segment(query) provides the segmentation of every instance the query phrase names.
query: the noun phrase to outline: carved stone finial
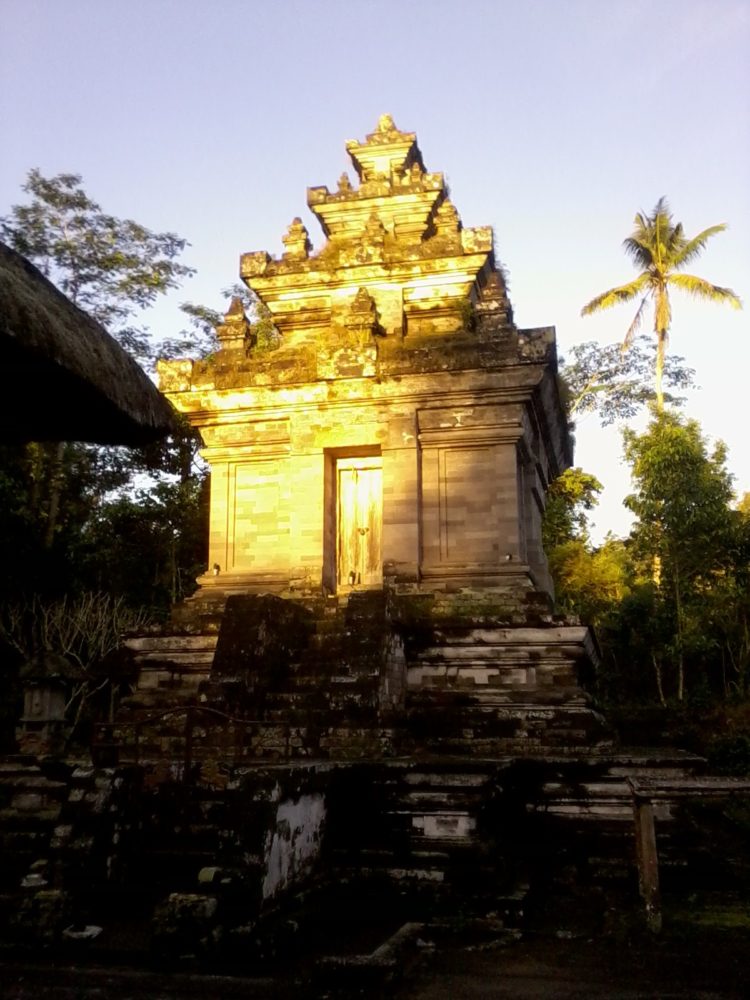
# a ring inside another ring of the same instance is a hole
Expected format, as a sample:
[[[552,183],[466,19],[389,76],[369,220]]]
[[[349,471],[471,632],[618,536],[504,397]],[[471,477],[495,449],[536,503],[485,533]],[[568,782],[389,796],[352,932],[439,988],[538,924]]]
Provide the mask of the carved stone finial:
[[[400,179],[404,172],[404,164],[420,158],[415,133],[402,132],[398,129],[390,115],[385,114],[380,117],[374,130],[366,136],[365,141],[350,140],[345,144],[362,184],[372,180],[383,180]]]
[[[236,296],[231,299],[230,305],[225,315],[225,321],[232,321],[239,318],[245,319],[244,306],[242,300],[239,296]]]
[[[508,299],[506,286],[501,270],[496,270],[491,273],[479,296],[474,308],[477,328],[480,333],[490,333],[502,330],[512,323],[512,310]]]
[[[239,297],[233,297],[224,318],[224,322],[216,325],[216,333],[222,349],[229,350],[244,347],[251,333],[251,326],[247,319],[242,301]]]
[[[352,303],[350,308],[352,312],[362,313],[375,314],[376,310],[375,302],[365,287],[360,287]]]
[[[386,231],[382,221],[374,209],[368,219],[365,228],[365,234],[368,242],[382,243]]]
[[[454,235],[461,231],[461,220],[455,207],[449,198],[446,198],[440,206],[435,214],[435,227],[438,235]]]
[[[312,249],[312,245],[309,239],[309,234],[302,222],[301,218],[295,217],[289,226],[286,234],[282,237],[282,241],[286,249],[283,255],[284,259],[307,259]]]
[[[344,193],[348,193],[352,191],[352,185],[349,177],[347,173],[343,172],[340,177],[338,181],[338,192],[343,194]]]
[[[347,329],[361,339],[366,339],[377,333],[380,329],[376,303],[365,287],[360,287],[357,293],[352,301],[344,318],[344,323]]]

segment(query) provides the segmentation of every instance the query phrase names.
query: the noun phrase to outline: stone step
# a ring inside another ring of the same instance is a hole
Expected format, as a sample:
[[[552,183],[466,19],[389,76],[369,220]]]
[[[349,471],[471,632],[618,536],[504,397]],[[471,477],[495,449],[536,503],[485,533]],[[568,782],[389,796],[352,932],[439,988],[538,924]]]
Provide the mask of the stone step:
[[[566,672],[556,676],[547,675],[504,677],[498,674],[488,677],[473,673],[432,673],[421,674],[409,671],[406,692],[408,702],[415,707],[421,705],[438,708],[443,704],[481,707],[484,703],[489,707],[506,703],[576,702],[582,704],[591,700]]]
[[[471,735],[464,738],[456,737],[434,737],[427,740],[415,736],[414,740],[419,750],[423,747],[435,753],[444,753],[458,757],[471,757],[477,755],[489,758],[500,756],[516,755],[520,756],[539,755],[550,752],[576,757],[596,744],[584,729],[570,731],[563,734],[550,734],[543,731],[530,734],[524,730],[520,730],[513,734],[492,737]]]
[[[396,793],[391,801],[395,811],[396,804],[402,810],[410,811],[464,812],[482,802],[484,788],[470,791],[460,791],[454,787],[445,787],[438,790],[431,790],[418,788],[404,789]]]
[[[493,777],[492,771],[486,770],[471,772],[461,769],[457,771],[454,763],[450,770],[435,770],[427,771],[420,769],[410,771],[400,777],[400,781],[407,786],[416,789],[464,790],[475,789],[483,789]]]
[[[318,691],[325,685],[326,690],[337,687],[349,688],[359,685],[363,687],[368,686],[378,685],[380,680],[380,670],[366,667],[359,671],[341,672],[342,663],[330,664],[338,672],[325,674],[308,672],[301,669],[285,678],[284,685],[280,692],[271,691],[270,694],[300,691]]]
[[[208,674],[213,661],[214,650],[201,650],[199,651],[159,651],[145,652],[136,656],[136,663],[145,669],[156,668],[167,663],[176,672],[188,672],[192,670],[200,670]]]
[[[440,641],[440,646],[489,646],[506,648],[511,647],[549,647],[553,656],[567,655],[580,656],[580,644],[587,637],[587,628],[583,626],[556,626],[530,627],[516,626],[507,628],[499,627],[475,627],[467,628],[466,625],[457,624],[453,626],[441,626],[435,630],[435,635]]]
[[[508,735],[517,730],[528,731],[529,735],[543,731],[560,734],[581,728],[592,730],[603,725],[602,720],[584,703],[559,702],[553,699],[547,702],[535,698],[533,702],[508,700],[489,705],[467,705],[456,704],[442,713],[426,711],[423,704],[408,703],[408,712],[412,731],[416,731],[415,724],[421,722],[426,732],[445,737],[450,736],[466,738],[494,735]]]
[[[466,661],[480,663],[488,662],[502,664],[533,665],[540,662],[540,654],[538,649],[518,645],[494,644],[481,644],[466,641],[442,644],[438,646],[431,646],[419,651],[414,658],[417,663],[442,662],[459,662]],[[544,653],[544,662],[567,664],[571,663],[571,656],[563,651],[556,649]]]
[[[209,669],[193,669],[177,670],[148,668],[141,671],[138,686],[138,692],[163,690],[196,692],[199,687],[209,676]]]
[[[581,688],[563,683],[514,689],[484,685],[458,685],[443,683],[418,687],[409,686],[407,693],[407,707],[415,711],[422,710],[434,713],[442,707],[450,708],[452,712],[462,712],[479,714],[483,711],[491,712],[494,708],[512,705],[530,710],[557,704],[583,706],[590,704],[590,698]]]
[[[123,644],[126,648],[139,655],[162,653],[190,653],[214,651],[218,640],[218,635],[214,634],[180,635],[149,635],[130,638],[125,640]]]

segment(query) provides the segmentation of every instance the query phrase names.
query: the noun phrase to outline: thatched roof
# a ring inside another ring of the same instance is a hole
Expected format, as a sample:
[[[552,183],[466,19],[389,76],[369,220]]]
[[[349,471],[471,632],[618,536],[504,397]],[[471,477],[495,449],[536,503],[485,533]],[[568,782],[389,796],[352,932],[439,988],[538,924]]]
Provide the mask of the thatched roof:
[[[103,327],[69,301],[33,264],[0,242],[0,441],[11,442],[34,440],[77,440],[108,444],[138,445],[164,436],[174,429],[175,411],[133,359],[117,343]]]

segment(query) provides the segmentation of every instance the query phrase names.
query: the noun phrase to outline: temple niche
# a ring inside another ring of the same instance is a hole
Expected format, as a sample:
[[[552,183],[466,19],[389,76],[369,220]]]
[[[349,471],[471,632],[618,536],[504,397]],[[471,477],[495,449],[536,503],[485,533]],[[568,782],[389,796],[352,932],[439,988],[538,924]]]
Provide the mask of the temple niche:
[[[554,329],[517,329],[489,227],[464,228],[442,174],[427,171],[414,133],[402,132],[386,114],[365,141],[346,144],[358,182],[343,174],[335,190],[308,188],[307,203],[320,224],[325,242],[316,252],[300,218],[294,218],[283,238],[284,252],[276,260],[263,251],[242,254],[240,276],[265,307],[278,335],[272,343],[260,343],[236,301],[218,330],[220,349],[210,360],[160,363],[161,387],[201,434],[211,472],[210,570],[200,579],[201,597],[268,591],[289,596],[317,593],[341,595],[364,588],[439,594],[466,588],[492,595],[516,618],[530,594],[540,608],[553,593],[540,535],[546,485],[571,463],[570,441],[557,390]]]

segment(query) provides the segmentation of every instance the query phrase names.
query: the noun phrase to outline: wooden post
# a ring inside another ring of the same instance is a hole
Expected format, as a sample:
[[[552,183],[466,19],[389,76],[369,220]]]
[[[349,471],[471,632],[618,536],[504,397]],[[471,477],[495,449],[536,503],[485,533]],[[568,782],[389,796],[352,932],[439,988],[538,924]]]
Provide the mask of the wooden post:
[[[650,799],[636,797],[634,799],[634,812],[640,894],[645,904],[647,925],[650,931],[658,934],[662,928],[662,919],[660,898],[658,862],[654,817],[654,807]]]

